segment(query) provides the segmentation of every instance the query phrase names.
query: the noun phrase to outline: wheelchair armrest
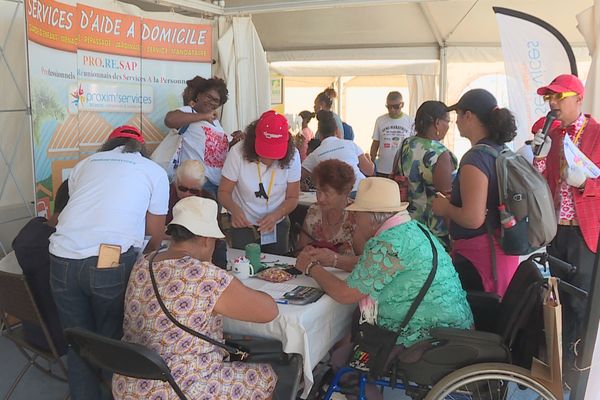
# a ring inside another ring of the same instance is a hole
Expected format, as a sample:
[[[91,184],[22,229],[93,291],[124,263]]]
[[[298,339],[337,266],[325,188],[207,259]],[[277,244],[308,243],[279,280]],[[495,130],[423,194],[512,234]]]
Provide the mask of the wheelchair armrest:
[[[472,311],[475,323],[475,328],[480,331],[495,332],[496,330],[497,317],[499,313],[501,301],[500,297],[493,293],[490,293],[478,291],[469,291],[467,294],[467,299]]]
[[[468,330],[452,328],[434,328],[429,331],[431,335],[434,339],[451,341],[456,340],[471,342],[476,342],[485,343],[493,345],[503,345],[503,341],[502,337],[496,334],[492,333],[474,330]]]

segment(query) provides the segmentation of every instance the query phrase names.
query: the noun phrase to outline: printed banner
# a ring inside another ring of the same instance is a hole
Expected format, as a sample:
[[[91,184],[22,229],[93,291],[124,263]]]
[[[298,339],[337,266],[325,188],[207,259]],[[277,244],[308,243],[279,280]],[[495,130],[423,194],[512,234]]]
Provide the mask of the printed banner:
[[[559,74],[577,73],[574,54],[566,39],[555,28],[536,17],[513,10],[493,6],[499,28],[508,86],[509,105],[510,109],[515,115],[518,131],[514,144],[515,149],[521,147],[526,140],[532,139],[531,127],[535,121],[549,112],[549,108],[541,96],[537,95],[536,89],[548,84]]]
[[[194,19],[183,17],[185,23],[159,20],[156,13],[146,13],[138,10],[137,15],[117,11],[113,3],[94,2],[104,8],[75,3],[67,4],[51,0],[26,0],[26,7],[29,68],[33,126],[36,197],[41,212],[47,212],[48,207],[40,207],[49,203],[61,182],[68,177],[71,168],[81,159],[96,151],[116,126],[127,124],[141,128],[149,151],[153,150],[168,131],[163,122],[166,113],[183,105],[181,96],[186,81],[197,75],[210,78],[212,57],[212,26],[201,23],[188,23]]]

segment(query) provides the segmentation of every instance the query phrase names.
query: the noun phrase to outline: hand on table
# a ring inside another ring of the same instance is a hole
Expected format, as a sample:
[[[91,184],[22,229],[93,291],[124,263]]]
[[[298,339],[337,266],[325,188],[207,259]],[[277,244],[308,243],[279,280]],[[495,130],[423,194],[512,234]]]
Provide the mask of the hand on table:
[[[304,251],[307,252],[313,261],[319,261],[320,264],[329,266],[333,266],[335,262],[335,254],[332,250],[324,248],[317,248],[309,245],[304,248]]]
[[[313,261],[311,257],[308,253],[305,247],[305,249],[300,252],[297,257],[295,267],[302,272],[305,273],[306,269],[311,262]]]

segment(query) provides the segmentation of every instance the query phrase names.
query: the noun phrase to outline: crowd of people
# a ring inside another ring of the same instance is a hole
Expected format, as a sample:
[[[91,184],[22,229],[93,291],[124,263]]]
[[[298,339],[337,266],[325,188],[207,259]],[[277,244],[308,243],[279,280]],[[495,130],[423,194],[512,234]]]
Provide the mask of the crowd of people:
[[[519,264],[518,256],[505,254],[497,240],[489,241],[488,232],[497,233],[500,227],[498,183],[494,156],[475,145],[485,144],[499,150],[516,136],[515,116],[484,89],[469,90],[451,107],[439,101],[426,101],[417,109],[414,119],[403,112],[403,97],[395,90],[386,97],[387,113],[377,118],[367,154],[353,140],[354,132],[332,109],[336,93],[330,88],[316,95],[313,112],[302,111],[302,134],[294,139],[285,116],[268,110],[241,132],[226,133],[217,120],[217,110],[227,101],[228,93],[224,80],[196,77],[188,81],[183,94],[183,107],[166,114],[164,124],[182,134],[181,162],[171,183],[164,170],[148,158],[142,132],[131,126],[116,127],[99,151],[79,162],[55,194],[54,215],[48,220],[37,218],[28,223],[14,240],[13,247],[39,303],[56,345],[64,352],[66,347],[59,330],[71,327],[82,327],[105,336],[143,345],[159,353],[171,368],[178,384],[190,398],[271,398],[277,381],[277,371],[267,364],[229,362],[219,348],[180,329],[162,310],[162,303],[179,323],[218,340],[223,340],[222,317],[267,324],[278,316],[278,307],[270,296],[249,288],[227,271],[227,245],[241,250],[251,243],[260,244],[262,252],[289,255],[291,241],[297,256],[296,268],[314,279],[325,292],[340,304],[357,304],[360,319],[392,330],[397,329],[437,258],[437,273],[421,305],[396,342],[399,351],[429,337],[429,330],[438,326],[472,330],[473,318],[465,291],[477,289],[503,296]],[[565,167],[562,145],[565,134],[594,163],[600,167],[600,124],[580,111],[585,89],[577,76],[562,75],[537,91],[561,121],[545,135],[537,129],[530,145],[541,150],[532,163],[545,176],[556,202],[559,230],[548,252],[580,267],[577,273],[560,278],[588,291],[600,228],[597,200],[600,184],[578,167]],[[72,349],[68,349],[69,383],[72,399],[177,398],[167,383],[113,375],[111,394],[100,381],[112,378],[83,361]],[[574,356],[569,346],[583,336],[585,302],[567,297],[565,301],[565,370],[574,374]],[[449,128],[451,112],[455,112],[458,132],[474,146],[459,161],[442,142]],[[289,216],[298,205],[301,187],[315,189],[317,202],[308,208],[298,237],[294,239]],[[347,361],[351,343],[347,340],[336,348],[337,356]],[[393,176],[403,176],[408,191],[405,199]],[[338,268],[350,274],[344,281],[324,267]],[[315,135],[307,125],[314,116],[319,124]],[[43,340],[30,329],[30,341]],[[160,250],[163,239],[171,241],[167,249]],[[117,256],[110,259],[109,249],[118,249]]]

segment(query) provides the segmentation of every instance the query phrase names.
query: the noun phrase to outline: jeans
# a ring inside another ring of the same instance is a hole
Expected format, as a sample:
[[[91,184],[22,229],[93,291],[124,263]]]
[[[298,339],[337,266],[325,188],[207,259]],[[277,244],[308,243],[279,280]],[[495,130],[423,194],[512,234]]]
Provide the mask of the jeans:
[[[98,257],[91,257],[83,259],[68,259],[50,255],[50,284],[57,307],[59,316],[63,329],[74,327],[80,327],[101,335],[115,339],[121,339],[124,308],[124,297],[130,273],[137,257],[137,253],[131,248],[121,255],[119,267],[100,269],[96,268]],[[69,391],[73,400],[83,400],[112,399],[111,394],[103,388],[99,379],[101,371],[92,368],[70,348],[67,352]],[[103,378],[110,382],[111,374],[103,370]]]

